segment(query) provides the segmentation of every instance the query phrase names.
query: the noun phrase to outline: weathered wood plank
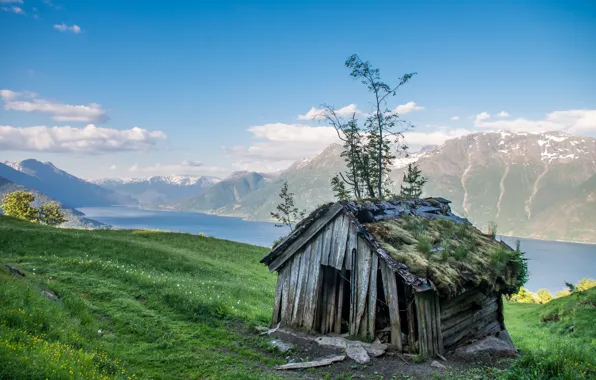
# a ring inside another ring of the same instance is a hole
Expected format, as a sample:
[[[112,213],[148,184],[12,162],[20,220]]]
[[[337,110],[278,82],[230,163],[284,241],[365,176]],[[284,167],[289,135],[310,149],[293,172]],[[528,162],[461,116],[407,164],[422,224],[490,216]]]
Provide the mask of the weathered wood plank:
[[[364,313],[360,322],[358,334],[362,340],[366,340],[367,339],[368,327],[369,320],[368,319],[368,303],[365,303]]]
[[[449,330],[455,326],[474,318],[481,316],[487,312],[494,311],[498,309],[498,304],[495,299],[491,299],[484,303],[480,309],[469,309],[457,314],[441,323],[441,328],[445,331]]]
[[[401,325],[399,313],[399,303],[397,285],[395,274],[387,264],[383,260],[380,265],[385,297],[385,302],[389,309],[389,313],[391,333],[391,344],[396,347],[398,351],[402,351],[403,347],[401,332]]]
[[[309,280],[309,262],[311,251],[311,242],[305,246],[303,253],[299,256],[301,257],[300,264],[300,271],[298,277],[298,282],[296,288],[296,293],[293,313],[292,320],[292,324],[297,327],[302,326],[304,310],[306,287]]]
[[[376,316],[377,294],[377,287],[378,265],[378,256],[376,253],[372,253],[370,277],[369,284],[369,291],[368,314],[368,332],[369,336],[373,339],[375,338],[375,324]]]
[[[357,332],[356,326],[357,300],[357,254],[355,251],[352,257],[352,269],[350,273],[350,304],[349,327],[349,335],[354,336]]]
[[[332,266],[339,270],[343,269],[346,250],[347,244],[350,232],[350,222],[349,218],[344,215],[335,219],[341,221],[335,235],[336,240],[334,246],[334,262]]]
[[[495,332],[500,330],[500,324],[498,320],[497,311],[488,315],[469,328],[463,329],[457,333],[448,336],[444,334],[444,342],[446,349],[473,338],[478,338],[483,336],[490,332]]]
[[[276,270],[304,245],[307,243],[324,227],[339,213],[343,210],[343,205],[337,203],[330,207],[328,211],[311,225],[305,232],[288,247],[285,250],[282,254],[269,265],[269,270],[272,272]]]
[[[346,271],[344,267],[340,273],[339,280],[339,284],[337,306],[335,325],[334,332],[337,334],[341,334],[342,320],[343,309],[344,305],[343,300],[344,302],[344,290],[346,279],[345,281]]]
[[[417,340],[416,335],[416,306],[414,300],[414,296],[412,293],[412,287],[406,287],[406,291],[407,297],[406,296],[407,308],[407,312],[408,334],[408,342],[409,348],[411,353],[417,352],[416,344]]]
[[[346,270],[350,271],[353,269],[355,252],[357,248],[357,231],[355,226],[351,222],[348,231],[348,240],[347,240],[345,264]]]
[[[368,284],[370,277],[371,255],[371,251],[367,243],[363,239],[358,239],[357,246],[357,283],[356,287],[357,291],[356,320],[356,331],[360,331],[360,324],[363,317],[366,305],[368,289]]]
[[[418,321],[419,343],[420,353],[430,358],[433,354],[432,342],[431,337],[432,331],[430,331],[431,327],[428,322],[427,314],[428,315],[430,311],[429,306],[427,299],[429,295],[425,294],[431,292],[429,291],[424,292],[416,293],[415,297],[416,301],[416,306],[418,314]]]
[[[331,240],[333,229],[334,221],[330,221],[325,227],[322,232],[323,236],[323,242],[321,254],[321,265],[327,266],[329,263],[329,255],[331,244]]]
[[[291,270],[292,262],[288,262],[279,272],[279,276],[283,278],[282,301],[281,312],[281,322],[285,327],[288,323],[288,319],[289,313],[288,314],[289,306],[289,292],[291,276]]]
[[[441,319],[443,320],[449,318],[454,315],[473,306],[474,304],[481,303],[486,296],[481,292],[477,290],[473,290],[458,296],[451,300],[441,302]]]
[[[271,327],[276,326],[279,321],[282,298],[283,282],[283,280],[279,274],[278,274],[277,278],[276,291],[273,310],[272,318],[271,323]]]
[[[298,284],[298,279],[300,271],[300,265],[302,254],[300,253],[293,256],[292,261],[290,280],[290,284],[288,292],[288,316],[289,322],[291,325],[294,312],[294,308],[296,295],[296,291]]]
[[[454,319],[453,323],[443,330],[443,334],[447,336],[453,335],[453,334],[466,329],[473,325],[478,321],[482,320],[486,316],[492,313],[496,313],[498,309],[498,305],[495,301],[492,304],[480,310],[467,314],[463,316],[459,319]]]
[[[309,279],[307,284],[307,288],[305,300],[304,323],[304,327],[309,331],[313,330],[313,325],[316,312],[316,307],[319,295],[318,293],[319,289],[320,271],[321,273],[320,256],[321,252],[320,248],[322,240],[322,236],[320,233],[314,242],[313,240],[311,248],[311,258],[309,264]]]
[[[444,346],[442,330],[441,323],[441,315],[440,302],[439,298],[435,293],[434,299],[435,303],[435,307],[434,322],[435,323],[434,328],[436,336],[437,348],[439,354],[444,354]]]
[[[329,274],[327,266],[323,266],[322,269],[322,301],[320,305],[321,308],[319,317],[320,321],[320,330],[322,334],[327,333],[327,321],[329,305],[329,300],[330,296],[328,290]]]

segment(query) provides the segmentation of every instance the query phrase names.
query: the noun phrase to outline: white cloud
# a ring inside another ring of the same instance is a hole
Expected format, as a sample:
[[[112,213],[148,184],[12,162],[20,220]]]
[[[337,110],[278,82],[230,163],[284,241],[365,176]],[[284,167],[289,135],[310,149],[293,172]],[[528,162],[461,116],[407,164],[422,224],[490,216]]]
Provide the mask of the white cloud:
[[[303,115],[299,115],[297,119],[300,120],[319,120],[323,119],[324,109],[316,108],[317,107],[312,107],[307,113]],[[355,104],[350,104],[346,106],[336,110],[335,111],[338,116],[347,117],[352,116],[353,113],[359,114],[360,112]]]
[[[161,131],[150,131],[136,127],[126,130],[103,128],[90,124],[83,128],[74,128],[69,126],[53,127],[40,126],[24,127],[0,126],[0,150],[27,151],[66,153],[99,154],[123,151],[146,151],[155,148],[159,140],[166,140],[166,135]]]
[[[401,105],[398,105],[393,111],[394,113],[401,114],[406,114],[415,111],[423,110],[425,108],[424,107],[417,105],[415,102],[411,101],[405,104]]]
[[[502,111],[495,116],[499,117],[503,117],[501,118],[509,117],[510,115],[509,113],[503,110],[504,111]]]
[[[591,132],[596,132],[596,110],[569,110],[565,111],[555,111],[547,114],[545,118],[541,120],[532,120],[523,118],[519,118],[512,120],[483,121],[483,119],[476,119],[474,125],[479,128],[488,129],[506,129],[529,132],[539,132],[555,130],[561,130],[573,134]]]
[[[475,116],[475,121],[476,123],[482,121],[482,120],[486,120],[490,118],[492,116],[486,112],[483,112]]]
[[[17,92],[6,90],[0,90],[0,95],[5,103],[4,109],[28,112],[38,112],[49,113],[53,115],[52,119],[56,121],[67,122],[79,122],[90,123],[95,122],[99,123],[107,121],[107,115],[100,105],[95,103],[90,103],[86,105],[71,105],[58,103],[39,98],[36,93],[26,92]]]
[[[117,169],[117,165],[114,164],[110,166],[109,169],[110,170],[112,171]]]
[[[65,32],[69,31],[74,33],[77,34],[81,31],[81,28],[77,25],[75,24],[71,26],[65,25],[67,24],[61,23],[63,24],[55,24],[54,23],[53,28],[60,31],[61,32]]]
[[[25,11],[21,8],[17,6],[11,6],[9,7],[3,7],[1,8],[3,11],[17,14],[26,15]]]
[[[457,121],[460,120],[460,117],[458,116],[455,116],[451,117],[452,122],[453,121]]]
[[[137,164],[132,165],[128,170],[129,172],[136,173],[142,173],[146,175],[212,175],[216,176],[228,173],[230,171],[220,167],[205,165],[203,163],[195,161],[183,161],[179,163],[162,164],[158,163],[146,166],[141,166]]]
[[[333,143],[340,142],[334,127],[315,127],[298,124],[290,124],[276,123],[250,127],[248,130],[257,141],[248,146],[223,147],[223,150],[234,159],[234,168],[248,170],[271,171],[284,169],[294,162],[295,160],[316,155]]]

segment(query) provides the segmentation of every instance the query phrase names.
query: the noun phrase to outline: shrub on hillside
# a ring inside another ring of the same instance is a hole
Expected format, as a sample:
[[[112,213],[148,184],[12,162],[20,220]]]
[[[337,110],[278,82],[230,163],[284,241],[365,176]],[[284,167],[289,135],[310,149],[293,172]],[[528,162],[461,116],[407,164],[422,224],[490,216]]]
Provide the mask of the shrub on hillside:
[[[38,210],[30,205],[35,199],[34,195],[28,192],[22,191],[16,191],[4,195],[0,208],[4,211],[5,215],[37,223],[53,226],[59,225],[66,222],[65,214],[57,203],[53,202],[41,205]]]

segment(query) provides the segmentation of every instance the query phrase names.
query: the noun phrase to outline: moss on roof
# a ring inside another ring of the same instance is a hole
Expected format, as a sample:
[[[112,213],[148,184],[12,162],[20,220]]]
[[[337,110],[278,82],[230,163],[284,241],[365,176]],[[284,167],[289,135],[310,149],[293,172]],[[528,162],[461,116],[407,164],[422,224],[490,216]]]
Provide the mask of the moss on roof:
[[[512,249],[496,240],[491,236],[483,233],[473,226],[444,219],[429,219],[418,216],[410,215],[399,218],[364,224],[365,229],[373,235],[381,247],[395,260],[408,266],[409,273],[429,279],[442,296],[453,296],[464,288],[475,287],[510,294],[516,291],[525,279],[526,269],[522,252]]]

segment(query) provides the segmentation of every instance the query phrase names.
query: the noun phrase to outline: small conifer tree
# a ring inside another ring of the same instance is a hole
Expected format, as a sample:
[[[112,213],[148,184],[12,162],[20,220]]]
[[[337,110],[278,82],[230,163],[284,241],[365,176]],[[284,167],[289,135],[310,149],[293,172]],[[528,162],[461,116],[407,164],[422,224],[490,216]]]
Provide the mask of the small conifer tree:
[[[427,182],[427,179],[421,175],[421,172],[417,165],[410,163],[408,166],[407,171],[404,173],[403,180],[400,191],[400,196],[406,199],[415,199],[420,198],[424,184]]]
[[[291,232],[295,225],[299,220],[303,218],[305,214],[305,210],[300,210],[295,206],[294,199],[294,193],[289,192],[288,187],[288,183],[284,182],[280,191],[279,196],[282,201],[276,208],[278,212],[271,212],[270,215],[281,223],[276,224],[277,227],[282,227],[286,225],[290,228]]]

